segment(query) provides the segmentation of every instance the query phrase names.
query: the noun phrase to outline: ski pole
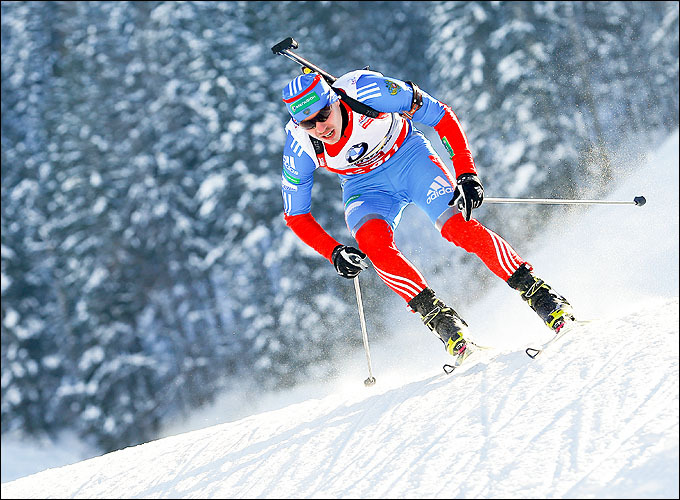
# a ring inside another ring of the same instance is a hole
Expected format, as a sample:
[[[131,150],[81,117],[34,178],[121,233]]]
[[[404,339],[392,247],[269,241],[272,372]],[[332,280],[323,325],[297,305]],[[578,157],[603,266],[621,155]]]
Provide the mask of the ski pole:
[[[361,295],[358,276],[353,277],[359,313],[363,336],[363,340],[368,366],[369,377],[364,381],[364,385],[367,387],[374,385],[377,380],[373,377],[372,370],[368,339]]]
[[[320,74],[331,86],[337,79],[337,78],[305,59],[292,52],[292,49],[297,49],[299,45],[291,36],[274,45],[271,49],[275,55],[282,55],[301,65],[303,68],[307,68],[312,71]]]
[[[633,204],[637,206],[643,206],[646,202],[645,196],[637,196],[631,201],[586,200],[564,199],[543,199],[521,198],[483,198],[486,203],[516,203],[539,204],[564,205],[569,204],[606,204],[610,205]],[[331,86],[337,79],[337,78],[300,56],[292,52],[293,49],[297,49],[299,46],[298,42],[291,37],[287,38],[274,45],[271,49],[275,55],[282,55],[301,65],[303,67],[320,74]]]
[[[645,196],[637,196],[631,201],[620,201],[598,200],[559,199],[544,199],[522,198],[484,198],[483,203],[517,203],[540,204],[598,204],[621,205],[629,205],[643,206],[646,202]]]

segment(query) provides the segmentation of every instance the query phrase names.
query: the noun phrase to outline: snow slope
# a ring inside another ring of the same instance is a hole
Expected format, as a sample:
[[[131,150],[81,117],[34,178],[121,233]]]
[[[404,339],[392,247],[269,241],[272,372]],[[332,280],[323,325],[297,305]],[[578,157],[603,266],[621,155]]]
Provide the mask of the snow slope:
[[[532,362],[521,352],[501,353],[492,363],[481,362],[456,375],[437,374],[417,379],[398,387],[357,388],[356,394],[339,394],[141,445],[3,484],[2,498],[392,498],[483,497],[506,498],[576,497],[653,498],[678,496],[678,299],[660,299],[620,318],[606,318],[586,326],[558,349]],[[630,354],[630,341],[644,345],[637,355]]]
[[[546,331],[505,284],[492,291],[488,299],[465,314],[482,342],[500,347],[494,360],[484,359],[449,377],[439,368],[448,358],[413,316],[401,323],[404,331],[388,344],[370,344],[377,384],[368,390],[362,386],[367,371],[363,353],[347,362],[347,378],[328,388],[322,396],[196,431],[184,433],[1,484],[3,498],[427,498],[436,497],[547,498],[551,497],[678,498],[678,132],[611,194],[611,199],[629,199],[643,193],[649,201],[645,207],[595,207],[566,220],[559,238],[547,238],[536,255],[526,255],[547,281],[567,295],[583,317],[596,318],[533,362],[521,351],[525,345],[546,337]],[[322,394],[317,387],[310,395]]]

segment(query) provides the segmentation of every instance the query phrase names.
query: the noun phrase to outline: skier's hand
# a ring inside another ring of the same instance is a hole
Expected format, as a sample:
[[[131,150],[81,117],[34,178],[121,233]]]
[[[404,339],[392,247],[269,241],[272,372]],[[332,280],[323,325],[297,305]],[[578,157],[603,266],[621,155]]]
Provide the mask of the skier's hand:
[[[462,213],[465,220],[469,222],[472,210],[481,206],[484,196],[484,192],[482,184],[478,176],[470,173],[460,175],[457,179],[457,186],[454,191],[449,206],[457,206]]]
[[[343,245],[339,245],[333,250],[331,259],[338,274],[345,278],[351,279],[355,277],[364,269],[369,265],[365,262],[366,254],[353,247]]]

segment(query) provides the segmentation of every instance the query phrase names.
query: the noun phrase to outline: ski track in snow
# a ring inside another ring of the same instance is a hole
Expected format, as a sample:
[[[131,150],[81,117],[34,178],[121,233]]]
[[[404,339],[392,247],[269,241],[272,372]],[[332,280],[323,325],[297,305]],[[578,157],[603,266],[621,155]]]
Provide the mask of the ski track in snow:
[[[320,397],[203,429],[184,433],[1,484],[3,498],[619,498],[678,498],[678,376],[678,135],[676,131],[651,163],[622,185],[612,198],[643,193],[649,198],[645,209],[589,210],[580,226],[568,221],[562,241],[571,248],[558,281],[583,317],[598,318],[573,330],[533,361],[522,349],[545,337],[545,330],[525,307],[515,308],[506,288],[495,290],[470,319],[476,323],[481,343],[502,346],[449,375],[441,373],[440,364],[449,360],[430,337],[413,336],[371,346],[378,384],[367,390],[361,383],[366,365],[361,352],[347,367],[354,382]],[[549,273],[561,247],[546,244],[545,250],[532,258],[533,264]],[[417,373],[405,359],[417,359],[426,352],[427,368]],[[508,325],[523,325],[509,333],[516,345],[508,346]],[[640,185],[650,180],[650,169],[655,167],[656,185]],[[626,235],[615,240],[623,225]],[[661,172],[659,158],[668,160]]]

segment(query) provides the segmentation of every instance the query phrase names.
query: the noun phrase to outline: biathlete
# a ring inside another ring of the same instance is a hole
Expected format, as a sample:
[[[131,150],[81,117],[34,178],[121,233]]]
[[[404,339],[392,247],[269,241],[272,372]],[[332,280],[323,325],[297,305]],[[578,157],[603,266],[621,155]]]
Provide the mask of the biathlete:
[[[440,337],[448,353],[462,361],[468,352],[467,324],[456,311],[442,302],[428,285],[423,275],[395,246],[394,233],[405,207],[412,203],[422,209],[443,238],[479,257],[489,270],[517,291],[549,328],[557,332],[573,314],[568,301],[535,275],[531,266],[500,236],[471,217],[471,212],[483,203],[484,193],[465,133],[451,108],[420,89],[414,83],[386,77],[374,71],[358,70],[343,75],[330,86],[321,75],[314,73],[300,75],[283,88],[282,97],[291,118],[285,128],[287,136],[283,155],[282,188],[285,221],[298,237],[332,263],[340,276],[352,279],[367,266],[366,256],[383,282],[405,300],[412,311],[419,313],[425,325]],[[345,217],[348,228],[358,244],[358,248],[339,243],[320,226],[311,214],[313,175],[318,167],[338,175],[342,186]],[[451,156],[455,178],[421,132],[414,127],[414,121],[433,127]]]

